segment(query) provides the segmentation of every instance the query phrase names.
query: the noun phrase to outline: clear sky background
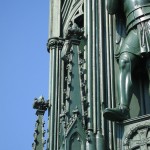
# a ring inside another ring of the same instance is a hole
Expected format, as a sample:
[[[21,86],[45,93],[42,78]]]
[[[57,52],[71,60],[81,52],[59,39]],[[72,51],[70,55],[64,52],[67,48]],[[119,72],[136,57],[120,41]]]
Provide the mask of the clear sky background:
[[[32,106],[34,97],[38,97],[43,94],[44,98],[48,100],[48,89],[49,67],[49,53],[47,53],[46,45],[48,37],[49,5],[49,0],[0,0],[0,150],[31,150],[32,148],[33,136],[36,118],[35,114],[35,110],[32,109]]]

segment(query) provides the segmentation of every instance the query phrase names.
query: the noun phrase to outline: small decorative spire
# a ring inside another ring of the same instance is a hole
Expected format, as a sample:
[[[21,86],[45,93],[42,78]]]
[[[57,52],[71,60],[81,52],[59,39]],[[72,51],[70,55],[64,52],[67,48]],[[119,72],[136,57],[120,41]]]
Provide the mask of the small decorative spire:
[[[49,106],[49,101],[45,101],[43,96],[39,97],[38,99],[36,98],[34,99],[33,108],[36,109],[37,109],[36,114],[38,117],[36,121],[35,130],[34,135],[33,133],[34,139],[34,143],[32,145],[32,149],[35,150],[43,150],[44,148],[45,141],[44,138],[45,134],[45,130],[43,129],[44,127],[45,121],[43,121],[43,116],[45,112]]]
[[[43,96],[40,96],[39,99],[35,98],[34,100],[33,107],[35,109],[37,109],[36,115],[39,115],[39,113],[43,115],[44,115],[44,114],[47,109],[49,105],[49,101],[45,101]]]

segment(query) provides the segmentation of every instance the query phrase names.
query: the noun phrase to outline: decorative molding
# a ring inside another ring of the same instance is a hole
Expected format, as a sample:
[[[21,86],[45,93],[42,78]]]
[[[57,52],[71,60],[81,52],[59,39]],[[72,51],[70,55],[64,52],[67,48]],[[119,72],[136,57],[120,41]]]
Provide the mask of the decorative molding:
[[[80,11],[80,7],[83,5],[84,1],[82,0],[78,0],[74,1],[70,0],[66,0],[64,3],[64,5],[63,5],[61,10],[62,14],[62,25],[63,23],[65,27],[71,19],[72,20],[76,14],[79,9]]]
[[[133,150],[137,148],[139,148],[143,150],[148,150],[148,145],[150,145],[150,124],[146,123],[144,124],[138,124],[134,127],[132,127],[125,137],[124,144],[123,144],[125,148],[125,150]]]
[[[58,50],[62,50],[64,43],[65,40],[63,38],[59,38],[57,43],[58,45]]]
[[[51,47],[53,49],[57,47],[57,43],[58,39],[57,36],[55,39],[54,37],[49,39],[48,38],[47,47],[47,51],[50,52]]]
[[[137,117],[126,120],[124,120],[121,124],[121,122],[118,124],[123,125],[127,125],[139,122],[143,121],[148,120],[150,119],[150,114],[145,114],[147,115],[144,115]]]
[[[70,145],[70,142],[74,140],[72,139],[75,139],[75,136],[73,135],[78,135],[80,138],[81,143],[83,144],[81,144],[84,148],[85,146],[86,138],[86,134],[83,127],[82,122],[82,121],[79,116],[79,112],[77,108],[73,111],[74,113],[74,115],[70,118],[69,123],[68,123],[66,128],[65,137],[67,141],[68,144],[66,145]]]
[[[53,38],[49,38],[47,44],[47,50],[49,53],[51,49],[56,49],[58,47],[59,50],[61,50],[63,46],[64,42],[64,39],[59,37],[51,37]]]

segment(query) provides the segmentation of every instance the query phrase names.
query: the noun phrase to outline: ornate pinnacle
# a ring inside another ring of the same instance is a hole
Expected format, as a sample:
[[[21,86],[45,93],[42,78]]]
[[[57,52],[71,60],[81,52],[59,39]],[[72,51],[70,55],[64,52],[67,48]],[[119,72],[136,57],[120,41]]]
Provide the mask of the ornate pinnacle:
[[[84,32],[83,28],[79,28],[77,24],[72,22],[73,21],[70,21],[68,29],[66,32],[66,39],[70,39],[72,37],[76,37],[74,38],[81,39],[83,36]]]
[[[44,140],[45,130],[43,129],[44,127],[45,122],[43,122],[43,116],[49,105],[49,101],[45,101],[44,98],[45,97],[40,96],[42,97],[37,98],[39,99],[35,98],[34,100],[33,107],[35,109],[37,109],[36,114],[38,117],[37,121],[36,119],[35,131],[33,137],[34,135],[34,143],[32,145],[33,150],[43,150],[44,148],[45,141]]]
[[[39,97],[39,99],[35,98],[34,100],[33,107],[35,109],[37,109],[36,115],[39,115],[40,112],[41,115],[45,115],[44,114],[47,109],[49,105],[49,101],[48,100],[46,101],[45,102],[44,97],[40,96],[42,97]]]

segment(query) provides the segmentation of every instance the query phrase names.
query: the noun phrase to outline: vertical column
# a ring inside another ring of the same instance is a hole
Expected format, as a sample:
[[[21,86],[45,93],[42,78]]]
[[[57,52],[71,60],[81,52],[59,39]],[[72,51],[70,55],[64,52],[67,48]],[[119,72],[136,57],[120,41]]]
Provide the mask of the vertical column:
[[[89,106],[88,109],[88,119],[89,117],[88,124],[88,133],[90,138],[91,136],[91,142],[87,142],[87,149],[91,150],[92,149],[104,149],[104,138],[102,134],[102,124],[104,124],[104,121],[101,116],[102,116],[102,109],[105,97],[105,86],[106,82],[104,80],[104,67],[105,53],[106,47],[104,43],[106,38],[105,34],[106,26],[104,17],[105,15],[105,1],[99,0],[92,0],[94,1],[87,0],[86,3],[86,10],[85,14],[87,14],[86,17],[87,27],[86,31],[87,39],[87,81],[88,101]]]
[[[109,54],[110,48],[110,40],[109,35],[110,37],[109,30],[110,32],[109,27],[109,14],[108,16],[107,10],[105,10],[106,16],[106,38],[107,36],[106,44],[107,42],[106,49],[106,55],[107,71],[107,99],[108,107],[110,108],[112,107],[111,102],[111,81],[110,66],[110,52]],[[108,133],[109,144],[109,148],[112,149],[112,123],[113,122],[109,121],[108,126],[108,131],[107,135]]]
[[[60,149],[59,148],[59,138],[60,124],[60,117],[61,111],[60,113],[61,109],[61,91],[62,93],[61,89],[62,85],[62,81],[61,81],[62,79],[61,74],[62,66],[61,53],[63,45],[63,39],[60,39],[59,37],[58,44],[58,82],[57,87],[58,85],[58,89],[57,93],[58,91],[57,96],[58,94],[57,99],[56,111],[57,113],[57,135],[56,139],[57,143],[56,144],[57,148],[56,150]]]
[[[96,0],[92,0],[92,21],[93,19],[92,24],[92,31],[93,35],[92,40],[93,41],[92,44],[93,42],[92,49],[93,56],[92,61],[92,63],[93,83],[92,82],[93,86],[93,92],[92,90],[93,95],[92,93],[93,99],[93,132],[96,133],[97,131],[97,106],[96,108],[97,102],[97,95],[96,97],[97,93],[97,73],[96,75],[97,69],[97,65],[99,64],[96,64],[96,52],[98,51],[97,46],[96,35],[97,37],[96,29],[97,25],[96,16]]]
[[[48,126],[49,131],[48,135],[49,137],[47,145],[49,150],[53,150],[54,148],[54,135],[55,137],[54,133],[55,125],[54,127],[55,111],[55,84],[56,86],[55,82],[56,74],[55,68],[56,70],[56,56],[57,40],[59,39],[55,38],[51,38],[50,40],[49,38],[48,45],[48,50],[50,53],[50,57],[51,61],[50,68],[51,75],[50,80],[50,93],[49,97],[50,101],[49,118],[49,128]]]
[[[93,79],[92,66],[93,68],[92,64],[93,58],[93,41],[92,37],[93,37],[92,27],[93,29],[92,24],[93,20],[92,19],[92,2],[91,0],[87,0],[87,4],[86,2],[87,8],[87,12],[85,12],[87,15],[87,27],[86,31],[87,35],[87,90],[88,94],[87,92],[88,109],[87,112],[88,110],[88,123],[87,127],[88,137],[89,140],[87,141],[86,146],[87,150],[92,150],[96,149],[95,138],[95,136],[93,130],[93,95],[92,97],[93,91],[92,92],[93,86],[93,82],[92,84]]]
[[[87,5],[86,11],[87,25],[86,29],[87,37],[87,88],[88,94],[87,92],[88,109],[88,121],[87,130],[89,139],[86,144],[86,146],[87,150],[91,150],[96,149],[95,137],[94,132],[95,124],[92,123],[97,120],[93,119],[96,117],[93,114],[93,112],[95,112],[93,108],[94,108],[93,101],[93,81],[93,73],[92,73],[94,65],[93,67],[93,45],[94,47],[93,40],[93,32],[92,30],[94,29],[93,22],[93,15],[92,13],[94,8],[93,3],[91,0],[87,0],[86,3],[86,7]],[[95,102],[95,99],[94,100]]]
[[[58,125],[59,119],[59,114],[58,116],[59,111],[58,107],[60,107],[59,103],[60,99],[60,76],[60,59],[59,42],[59,38],[61,33],[60,28],[61,30],[61,0],[51,0],[50,3],[50,15],[49,31],[48,50],[50,54],[50,69],[49,88],[49,93],[50,105],[48,117],[49,127],[48,126],[49,132],[47,143],[47,149],[50,150],[57,150],[58,148],[58,133],[59,123]]]
[[[114,69],[114,34],[113,30],[114,30],[113,26],[114,20],[114,16],[108,14],[107,9],[105,9],[105,13],[106,19],[105,23],[106,25],[106,54],[107,70],[107,90],[108,88],[107,95],[108,96],[107,101],[108,107],[110,108],[114,107],[115,98],[115,94],[114,89],[115,91],[115,86]],[[109,148],[112,149],[116,149],[115,132],[115,124],[109,121],[108,126],[108,128],[109,132],[107,133],[109,136]]]
[[[104,25],[104,17],[105,11],[104,13],[105,8],[103,8],[105,3],[103,0],[98,0],[98,16],[96,17],[100,18],[98,20],[98,29],[97,31],[99,35],[99,45],[98,43],[99,47],[99,55],[96,55],[100,58],[98,59],[99,61],[99,68],[98,66],[99,70],[99,74],[98,77],[100,81],[99,82],[99,93],[100,91],[99,96],[100,96],[99,103],[100,106],[97,106],[100,108],[98,113],[99,113],[103,111],[104,99],[105,98],[104,94],[104,90],[105,86],[104,88],[105,83],[104,80],[104,52],[105,48],[104,39],[105,38],[104,35],[104,30],[105,32]],[[99,118],[101,118],[98,121],[100,131],[101,130],[102,134],[104,134],[103,128],[104,126],[104,120],[102,114],[103,113],[101,113]]]
[[[92,75],[92,42],[93,44],[92,39],[92,2],[91,0],[87,0],[87,13],[86,11],[87,15],[87,72],[88,78],[87,82],[88,98],[87,96],[89,105],[88,112],[88,116],[89,120],[88,125],[88,129],[94,130],[93,129],[93,109],[92,94],[92,78],[93,80]]]
[[[50,70],[51,74],[50,79],[50,103],[51,107],[49,110],[49,134],[48,149],[51,150],[57,150],[58,148],[58,141],[59,125],[59,121],[60,105],[60,101],[61,89],[60,91],[61,85],[61,80],[60,76],[61,66],[60,53],[62,46],[63,42],[58,38],[50,38],[48,42],[48,50],[50,53],[50,57],[51,61],[50,68],[51,68]]]
[[[101,149],[103,150],[105,149],[104,142],[104,138],[102,132],[102,121],[103,123],[102,114],[103,114],[102,111],[103,111],[102,107],[104,99],[104,88],[105,90],[104,81],[104,57],[103,59],[104,53],[104,46],[103,42],[104,38],[104,34],[103,34],[105,29],[104,20],[103,22],[104,15],[103,10],[105,10],[105,1],[101,0],[95,0],[95,23],[96,21],[95,28],[95,33],[96,31],[95,39],[96,45],[95,47],[96,51],[95,49],[96,70],[96,90],[96,104],[97,112],[96,110],[97,116],[97,121],[96,140],[96,144],[97,150]]]

